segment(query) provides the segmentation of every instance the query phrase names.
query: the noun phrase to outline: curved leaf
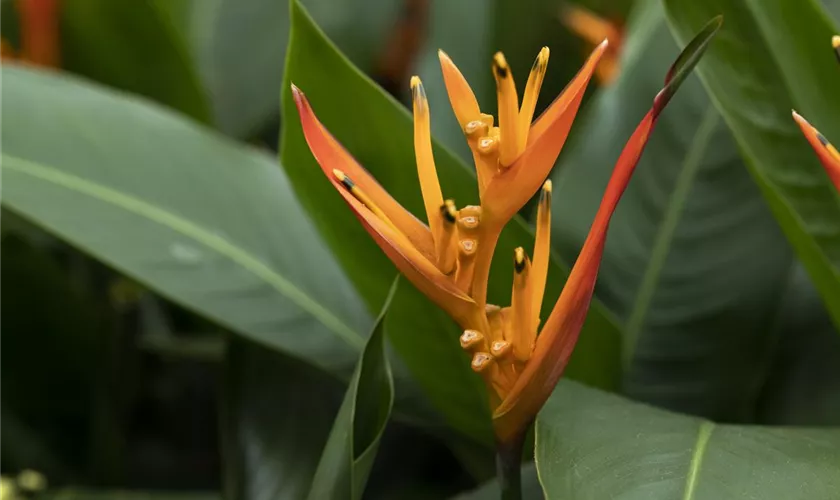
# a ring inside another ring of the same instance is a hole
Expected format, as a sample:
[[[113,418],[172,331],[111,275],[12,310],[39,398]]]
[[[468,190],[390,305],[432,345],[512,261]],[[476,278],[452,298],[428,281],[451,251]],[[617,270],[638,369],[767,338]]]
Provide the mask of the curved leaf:
[[[781,339],[786,344],[813,331],[810,322],[827,314],[818,299],[807,294],[808,280],[791,281],[796,259],[744,165],[732,136],[698,79],[692,77],[665,111],[615,215],[599,275],[598,293],[623,322],[624,354],[626,367],[625,392],[634,398],[674,410],[726,421],[754,421],[782,409],[779,399],[765,383],[772,375],[776,356],[785,356],[789,363],[807,365],[807,360],[777,347]],[[576,140],[564,154],[554,174],[555,188],[554,241],[564,255],[575,256],[586,235],[615,160],[623,144],[647,109],[647,99],[659,90],[662,75],[678,50],[665,22],[664,10],[658,0],[640,2],[630,25],[621,77],[596,97]],[[827,368],[840,349],[830,349],[831,341],[817,358],[826,358],[824,382],[811,379],[807,389],[813,398],[804,402],[798,423],[807,423],[808,409],[814,410],[815,423],[828,417],[816,409],[834,398],[831,380],[840,377],[840,363],[833,372]],[[814,342],[833,334],[830,327],[813,333]],[[814,313],[810,318],[795,312],[804,306]],[[793,308],[792,297],[809,297]]]
[[[665,0],[668,17],[677,38],[685,40],[711,15],[723,14],[726,20],[717,41],[697,70],[715,105],[732,131],[748,167],[772,211],[824,299],[836,325],[840,327],[840,198],[790,115],[790,108],[796,108],[828,137],[840,136],[840,98],[836,90],[840,85],[840,77],[829,42],[836,29],[815,1],[767,0],[716,0],[705,2],[686,0]]]
[[[2,154],[4,181],[3,205],[172,300],[258,342],[286,352],[332,371],[348,371],[363,344],[369,316],[295,200],[282,172],[271,157],[237,145],[153,105],[69,78],[5,65],[3,72],[4,120],[11,125],[3,128]]]
[[[300,361],[241,338],[231,337],[228,343],[224,372],[223,399],[221,417],[224,498],[247,500],[297,500],[305,498],[318,465],[321,452],[329,434],[333,418],[341,403],[343,387],[336,379]]]
[[[538,416],[536,434],[536,460],[538,473],[547,498],[568,500],[605,498],[713,500],[735,498],[760,498],[766,500],[830,500],[840,496],[837,467],[840,462],[840,428],[796,428],[723,425],[654,408],[570,382],[563,382]]]
[[[385,350],[385,318],[399,283],[396,278],[361,356],[334,423],[312,483],[308,498],[315,500],[332,498],[339,499],[361,499],[377,452],[379,443],[390,415],[394,400],[393,381]]]

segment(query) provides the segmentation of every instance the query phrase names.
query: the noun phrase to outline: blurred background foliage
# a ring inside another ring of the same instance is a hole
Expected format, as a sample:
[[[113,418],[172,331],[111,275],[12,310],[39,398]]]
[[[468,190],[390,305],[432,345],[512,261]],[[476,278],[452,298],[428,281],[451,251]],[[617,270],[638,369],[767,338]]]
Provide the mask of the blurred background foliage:
[[[440,47],[457,63],[490,113],[496,106],[489,61],[496,50],[503,50],[521,86],[539,47],[548,45],[553,53],[538,109],[547,106],[578,69],[592,45],[564,20],[572,3],[561,0],[301,0],[317,26],[285,0],[4,0],[0,3],[4,54],[3,70],[2,353],[2,474],[23,493],[45,498],[305,499],[345,395],[362,351],[369,374],[390,363],[395,387],[393,410],[380,398],[359,407],[391,412],[369,477],[365,498],[493,498],[493,484],[466,494],[493,476],[492,445],[482,386],[456,348],[454,325],[406,283],[398,287],[380,329],[389,341],[378,357],[369,336],[396,273],[330,192],[301,138],[287,83],[301,84],[327,126],[390,191],[416,213],[419,206],[405,103],[411,74],[421,75],[429,95],[441,182],[459,201],[473,198],[469,152],[448,102],[436,58]],[[595,300],[568,375],[577,381],[687,416],[666,413],[564,382],[545,411],[537,451],[545,492],[568,498],[605,498],[617,492],[651,492],[602,468],[616,458],[598,455],[605,445],[583,424],[601,419],[614,444],[648,432],[656,453],[690,449],[698,431],[721,422],[721,434],[747,442],[746,464],[780,464],[750,443],[767,444],[816,468],[786,471],[781,483],[825,486],[808,498],[836,498],[840,444],[840,345],[836,308],[816,277],[840,270],[840,203],[825,181],[810,191],[774,182],[793,164],[817,179],[823,173],[793,124],[772,121],[797,106],[835,143],[840,141],[839,72],[830,57],[797,40],[820,39],[808,15],[837,31],[840,1],[719,0],[698,6],[687,0],[580,0],[613,30],[618,76],[595,82],[554,172],[556,261],[546,300],[553,302],[585,236],[616,157],[653,98],[680,46],[711,16],[726,15],[719,42],[663,115],[611,226]],[[510,288],[508,250],[531,239],[528,206],[502,239],[491,296],[503,298]],[[616,447],[624,464],[637,463],[653,451],[631,444]],[[757,425],[811,426],[804,436],[783,429],[769,439]],[[710,475],[750,470],[718,456]],[[29,493],[27,469],[41,473],[50,487]],[[674,451],[674,473],[682,489],[689,460]],[[574,477],[575,452],[598,473]],[[819,232],[820,264],[804,253]],[[659,440],[652,422],[661,422],[673,440]],[[528,466],[529,492],[539,495],[533,466]],[[766,87],[772,91],[735,94],[732,89]],[[52,35],[57,51],[38,49]]]

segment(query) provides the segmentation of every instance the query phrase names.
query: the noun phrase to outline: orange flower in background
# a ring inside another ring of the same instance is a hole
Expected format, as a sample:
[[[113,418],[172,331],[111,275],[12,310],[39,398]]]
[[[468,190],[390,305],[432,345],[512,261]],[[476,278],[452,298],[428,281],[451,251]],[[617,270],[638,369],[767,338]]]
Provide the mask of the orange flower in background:
[[[550,256],[551,181],[545,181],[567,136],[586,87],[608,43],[600,44],[575,78],[555,101],[532,125],[531,120],[548,57],[548,48],[541,50],[531,72],[520,107],[510,70],[501,52],[494,55],[493,66],[499,104],[499,127],[493,126],[494,118],[481,112],[472,91],[451,60],[441,51],[440,59],[451,104],[473,152],[478,176],[480,205],[459,208],[442,194],[433,157],[428,100],[419,77],[412,78],[415,156],[428,226],[407,211],[336,141],[317,118],[301,89],[291,85],[306,141],[325,174],[378,245],[412,283],[452,317],[463,329],[459,344],[471,354],[471,368],[484,378],[490,398],[496,435],[500,443],[513,442],[527,428],[552,391],[569,360],[589,308],[604,247],[607,227],[658,117],[719,26],[719,20],[706,27],[700,37],[692,42],[668,73],[665,88],[655,97],[653,106],[632,135],[619,158],[586,241],[557,302],[543,323],[540,315]],[[500,230],[542,185],[532,261],[522,247],[514,249],[511,305],[505,308],[486,303],[488,272]]]
[[[603,39],[609,40],[609,47],[596,70],[596,76],[601,84],[608,85],[616,79],[619,73],[619,60],[621,51],[623,47],[624,31],[623,25],[617,22],[605,19],[585,8],[574,4],[563,5],[560,15],[561,20],[566,27],[591,46],[598,44]]]
[[[21,49],[17,54],[6,39],[0,40],[2,48],[2,59],[7,60],[19,60],[31,64],[44,67],[59,67],[60,63],[59,38],[59,0],[19,0],[16,4],[20,17]]]
[[[840,191],[840,154],[836,148],[814,127],[800,115],[795,110],[792,115],[799,125],[808,141],[817,154],[818,157],[835,187]],[[839,63],[840,61],[840,36],[836,35],[832,37],[832,46]]]

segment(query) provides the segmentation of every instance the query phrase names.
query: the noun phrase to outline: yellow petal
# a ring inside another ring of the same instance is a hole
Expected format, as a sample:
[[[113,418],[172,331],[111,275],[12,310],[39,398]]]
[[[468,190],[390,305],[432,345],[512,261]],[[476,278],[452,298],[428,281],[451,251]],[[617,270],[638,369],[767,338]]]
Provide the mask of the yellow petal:
[[[531,263],[521,246],[515,249],[513,286],[512,286],[511,309],[510,341],[513,346],[513,353],[517,360],[521,362],[527,361],[530,357],[536,335],[535,325],[533,324],[532,303],[533,296],[530,279]]]
[[[434,161],[431,138],[429,107],[424,88],[419,78],[415,76],[411,78],[414,124],[414,145],[418,175],[429,226],[433,232],[436,255],[440,255],[443,235],[440,230],[441,207],[443,206],[443,198]]]
[[[542,83],[546,72],[549,56],[549,51],[548,47],[543,47],[537,57],[532,67],[526,87],[519,115],[519,136],[523,141],[527,141],[528,136]],[[522,147],[524,150],[524,143]]]
[[[518,131],[519,105],[517,91],[510,68],[501,52],[497,52],[493,59],[493,73],[496,81],[498,105],[498,118],[501,141],[499,145],[499,160],[502,166],[509,166],[516,160],[521,150],[520,145],[524,148],[524,144],[520,144],[520,139]]]
[[[536,234],[531,275],[533,294],[533,320],[534,328],[538,327],[547,278],[550,256],[551,205],[552,189],[552,181],[546,180],[541,191],[536,224]]]
[[[478,118],[480,114],[480,110],[479,105],[471,88],[466,80],[453,62],[445,52],[439,49],[438,53],[445,85],[446,86],[450,102],[457,119],[463,130],[469,122]]]
[[[382,210],[398,229],[427,259],[434,260],[435,256],[432,234],[428,227],[416,218],[389,195],[385,189],[351,156],[325,128],[314,113],[304,93],[292,84],[293,97],[300,116],[303,133],[312,153],[326,176],[332,179],[334,169],[340,170],[347,174],[360,189]]]

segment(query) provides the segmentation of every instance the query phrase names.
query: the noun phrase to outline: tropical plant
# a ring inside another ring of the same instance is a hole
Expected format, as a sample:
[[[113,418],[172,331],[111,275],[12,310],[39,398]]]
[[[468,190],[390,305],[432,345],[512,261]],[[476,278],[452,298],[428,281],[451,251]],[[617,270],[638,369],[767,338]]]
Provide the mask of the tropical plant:
[[[835,62],[840,4],[833,0],[661,0],[561,2],[557,0],[430,2],[419,0],[214,0],[2,0],[2,282],[4,293],[1,498],[317,499],[328,498],[471,498],[834,499],[840,495],[840,194],[835,187],[838,155],[826,138],[840,139],[840,70]]]

